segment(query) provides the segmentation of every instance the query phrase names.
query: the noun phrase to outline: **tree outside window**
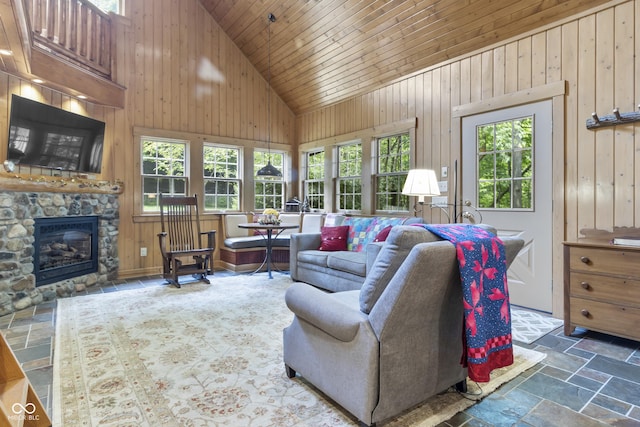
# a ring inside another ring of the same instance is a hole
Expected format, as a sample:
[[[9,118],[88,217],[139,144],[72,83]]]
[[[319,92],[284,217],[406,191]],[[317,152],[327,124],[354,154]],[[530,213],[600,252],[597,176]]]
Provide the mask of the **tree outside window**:
[[[107,12],[119,13],[119,4],[120,0],[89,0],[90,2],[102,10],[102,11]]]
[[[411,148],[410,136],[409,132],[377,139],[377,155],[376,198],[376,204],[375,209],[385,211],[409,211],[409,197],[401,193],[410,168]]]
[[[256,150],[254,153],[254,193],[255,197],[254,202],[254,210],[261,211],[267,208],[272,208],[280,210],[284,207],[284,177],[271,177],[257,176],[257,171],[266,166],[270,158],[272,166],[284,173],[284,153],[270,153]]]
[[[479,208],[509,209],[533,209],[533,122],[533,117],[523,118],[479,126],[477,130],[478,148],[477,152],[478,172],[478,200]]]
[[[338,210],[362,210],[362,143],[355,144],[343,145],[338,147],[338,187],[337,191],[338,197]]]
[[[310,152],[306,154],[306,165],[307,163],[305,182],[305,195],[308,199],[310,208],[315,209],[323,210],[325,206],[324,184],[325,172],[324,166],[325,152],[323,149],[322,151]]]
[[[227,210],[238,211],[240,208],[240,182],[239,175],[241,157],[239,149],[230,147],[209,145],[204,145],[203,150],[204,197],[204,206],[205,210]]]
[[[143,197],[143,212],[159,211],[158,199],[160,194],[167,195],[178,195],[185,196],[187,189],[187,162],[186,157],[187,143],[182,141],[168,140],[154,138],[142,137],[142,175]]]

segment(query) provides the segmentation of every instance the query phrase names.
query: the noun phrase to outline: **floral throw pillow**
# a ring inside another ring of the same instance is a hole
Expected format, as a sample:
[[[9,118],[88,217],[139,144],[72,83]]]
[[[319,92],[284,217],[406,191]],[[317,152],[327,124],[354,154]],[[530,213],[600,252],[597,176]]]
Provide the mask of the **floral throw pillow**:
[[[321,229],[321,244],[318,250],[325,251],[347,251],[347,238],[349,230],[348,226],[323,227]]]

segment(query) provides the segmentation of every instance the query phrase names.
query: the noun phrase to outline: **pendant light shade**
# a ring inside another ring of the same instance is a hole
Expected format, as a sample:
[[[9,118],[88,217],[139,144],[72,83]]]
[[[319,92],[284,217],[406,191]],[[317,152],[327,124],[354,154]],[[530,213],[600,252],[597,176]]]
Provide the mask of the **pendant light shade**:
[[[268,131],[268,138],[267,142],[268,146],[268,164],[256,172],[256,175],[260,177],[282,177],[282,172],[271,164],[270,144],[271,142],[271,46],[271,34],[270,27],[271,23],[276,21],[276,17],[270,12],[268,16],[268,86],[267,99],[268,103],[267,110],[268,115],[267,119]]]
[[[272,177],[282,177],[282,173],[277,168],[272,165],[270,160],[269,158],[268,163],[268,164],[259,170],[258,170],[256,174],[257,176]]]

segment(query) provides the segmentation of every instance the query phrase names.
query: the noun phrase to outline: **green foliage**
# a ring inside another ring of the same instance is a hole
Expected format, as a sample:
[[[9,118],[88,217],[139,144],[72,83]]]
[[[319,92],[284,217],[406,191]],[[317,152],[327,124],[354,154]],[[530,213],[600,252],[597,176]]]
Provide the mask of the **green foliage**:
[[[338,175],[341,177],[349,177],[362,175],[362,145],[360,144],[341,145],[338,149],[338,160],[339,166]]]
[[[119,11],[119,0],[89,0],[90,2],[105,12],[111,12],[118,13]]]
[[[497,208],[501,209],[524,208],[529,209],[533,207],[533,120],[531,116],[519,119],[511,120],[477,127],[478,155],[478,190],[479,208]]]

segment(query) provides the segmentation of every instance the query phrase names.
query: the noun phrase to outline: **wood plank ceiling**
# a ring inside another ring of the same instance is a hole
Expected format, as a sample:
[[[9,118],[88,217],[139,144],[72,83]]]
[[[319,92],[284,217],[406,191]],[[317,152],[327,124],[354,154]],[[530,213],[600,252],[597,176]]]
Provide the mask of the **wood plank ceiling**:
[[[402,77],[455,57],[459,56],[608,2],[608,0],[305,0],[200,0],[202,4],[264,77],[268,79],[268,14],[273,13],[277,19],[271,26],[271,86],[296,114],[314,110],[371,90]]]

